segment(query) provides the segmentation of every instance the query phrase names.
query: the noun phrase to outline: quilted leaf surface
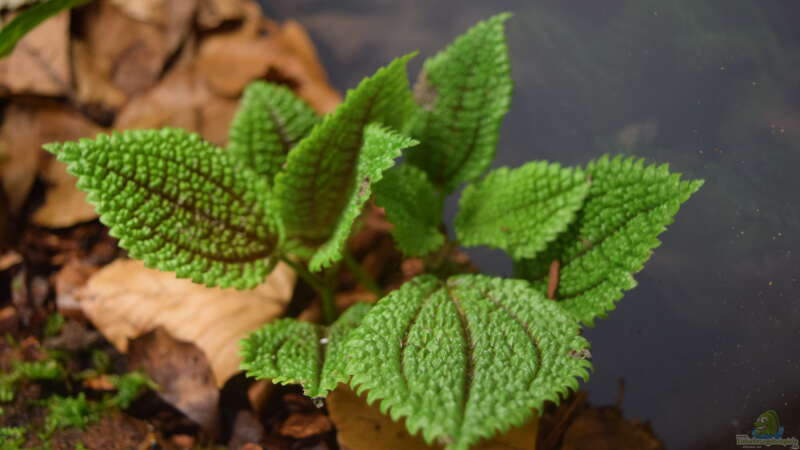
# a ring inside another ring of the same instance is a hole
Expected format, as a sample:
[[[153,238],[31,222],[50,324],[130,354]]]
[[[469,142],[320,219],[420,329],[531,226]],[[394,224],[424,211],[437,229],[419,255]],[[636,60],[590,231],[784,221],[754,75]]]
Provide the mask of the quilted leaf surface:
[[[486,178],[467,186],[460,199],[459,211],[455,221],[455,230],[460,241],[464,246],[487,245],[503,249],[514,258],[533,257],[568,226],[581,206],[590,186],[582,170],[565,168],[555,163],[530,162],[517,169],[500,168],[490,172]]]
[[[394,226],[391,232],[399,249],[408,256],[422,256],[440,247],[444,242],[445,238],[439,227],[442,221],[443,197],[436,189],[422,170],[414,166],[405,164],[386,172],[384,179],[375,186],[375,198],[378,205],[384,208],[388,219]]]
[[[491,163],[495,155],[500,124],[509,108],[513,84],[510,75],[510,64],[504,33],[504,23],[511,15],[504,12],[475,25],[446,49],[425,62],[419,81],[415,87],[416,99],[422,106],[415,119],[412,137],[417,138],[423,145],[409,153],[409,161],[426,171],[431,181],[446,192],[451,192],[462,183],[477,178]]]
[[[682,181],[680,174],[670,172],[667,166],[644,165],[644,160],[619,156],[614,158],[605,156],[588,164],[586,171],[593,180],[585,202],[573,224],[534,259],[518,262],[517,274],[532,281],[542,293],[547,289],[548,268],[554,260],[559,261],[561,267],[556,297],[564,308],[583,323],[591,325],[596,317],[602,317],[613,308],[625,291],[633,288],[636,284],[633,274],[640,271],[660,242],[657,238],[673,220],[681,205],[702,185],[703,181]]]
[[[380,409],[396,420],[403,418],[411,434],[421,432],[426,441],[444,443],[448,449],[466,449],[477,441],[525,422],[546,401],[559,401],[559,395],[577,387],[577,377],[586,377],[590,363],[577,355],[589,345],[579,334],[579,325],[554,302],[546,299],[523,280],[507,280],[479,275],[461,275],[443,281],[427,275],[415,278],[379,301],[352,333],[345,346],[345,353],[349,356],[348,371],[352,376],[351,384],[361,390],[367,390],[370,403],[380,399]]]
[[[102,222],[110,227],[110,232],[133,257],[143,260],[148,267],[175,272],[177,276],[210,286],[249,288],[259,284],[276,263],[271,256],[279,243],[279,227],[267,212],[272,205],[268,186],[257,174],[237,166],[231,155],[202,140],[198,135],[167,128],[158,131],[136,130],[58,144],[49,144],[45,147],[68,165],[68,170],[78,178],[78,187],[88,192],[88,200],[96,206]]]
[[[328,240],[347,205],[350,200],[352,190],[357,187],[357,167],[364,136],[364,128],[373,121],[393,129],[402,129],[414,106],[410,95],[406,72],[406,64],[412,54],[395,60],[372,76],[362,81],[357,88],[348,92],[345,101],[331,114],[325,117],[288,155],[285,169],[276,176],[275,191],[281,215],[286,226],[288,236],[309,247],[315,248]]]
[[[289,152],[301,139],[307,135],[319,119],[315,112],[289,89],[283,86],[261,81],[256,81],[249,84],[244,91],[239,108],[232,122],[229,137],[228,150],[247,167],[264,176],[271,185],[275,176],[281,169]]]
[[[365,203],[371,195],[373,185],[382,179],[384,171],[394,165],[395,159],[399,157],[402,149],[415,145],[417,141],[387,129],[377,124],[369,124],[364,131],[364,137],[356,172],[356,178],[358,185],[351,191],[349,200],[336,225],[333,233],[327,241],[321,245],[309,262],[309,267],[313,272],[329,266],[342,258],[345,243],[350,235],[354,222],[361,212]]]
[[[358,325],[372,306],[364,303],[357,303],[348,309],[335,323],[328,327],[294,319],[280,319],[263,327],[241,342],[243,361],[241,366],[249,376],[261,379],[269,379],[276,383],[285,384],[302,384],[305,395],[313,398],[324,397],[341,382],[348,381],[345,369],[347,358],[343,350],[343,346],[353,329]]]

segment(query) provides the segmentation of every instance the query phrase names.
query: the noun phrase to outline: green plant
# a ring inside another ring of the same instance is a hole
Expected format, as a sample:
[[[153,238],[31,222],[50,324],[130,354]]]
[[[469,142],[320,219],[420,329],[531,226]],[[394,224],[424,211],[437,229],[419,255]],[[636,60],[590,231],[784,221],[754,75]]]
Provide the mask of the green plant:
[[[587,341],[580,336],[580,327],[611,311],[659,242],[657,237],[702,181],[683,181],[664,166],[647,166],[639,159],[603,156],[582,168],[565,168],[553,163],[531,162],[515,169],[501,168],[487,172],[494,156],[500,123],[509,106],[512,84],[503,28],[508,15],[501,14],[474,26],[445,50],[427,61],[411,96],[405,67],[410,55],[398,59],[361,82],[332,114],[320,119],[286,88],[257,81],[247,88],[231,130],[227,151],[215,147],[195,135],[174,129],[131,131],[45,147],[66,163],[122,247],[148,265],[211,286],[250,288],[261,282],[279,260],[291,265],[319,294],[323,302],[323,325],[283,318],[265,326],[243,342],[244,369],[252,376],[301,385],[308,396],[323,397],[340,383],[349,383],[395,419],[404,418],[409,431],[459,450],[527,420],[546,400],[554,402],[588,376]],[[373,190],[377,204],[385,208],[398,247],[405,255],[423,258],[426,272],[372,305],[357,304],[337,317],[332,298],[340,262],[357,269],[344,246]],[[457,245],[500,247],[514,259],[519,280],[467,274],[447,260]],[[454,228],[457,240],[450,239],[443,226],[443,199],[466,182]],[[392,168],[405,148],[405,162]]]
[[[18,41],[34,28],[47,19],[59,13],[64,10],[80,6],[91,0],[47,0],[39,3],[24,10],[15,17],[0,29],[0,58],[7,56],[13,51]]]

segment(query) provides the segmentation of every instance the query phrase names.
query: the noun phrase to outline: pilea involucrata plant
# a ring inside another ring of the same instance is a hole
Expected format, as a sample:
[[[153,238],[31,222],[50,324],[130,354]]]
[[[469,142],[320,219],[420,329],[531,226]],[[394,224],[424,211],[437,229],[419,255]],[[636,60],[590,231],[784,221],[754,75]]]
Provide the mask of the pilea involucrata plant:
[[[258,81],[247,87],[225,149],[217,148],[196,135],[175,129],[129,131],[45,147],[66,163],[121,246],[150,266],[210,286],[250,288],[263,281],[279,260],[291,265],[322,297],[324,324],[282,318],[267,325],[243,341],[244,370],[251,376],[302,385],[306,395],[320,399],[342,382],[355,388],[394,419],[404,418],[409,431],[451,449],[462,449],[526,421],[547,401],[555,402],[589,376],[588,346],[579,329],[612,310],[659,242],[657,238],[702,181],[683,181],[665,166],[650,166],[635,158],[603,156],[578,169],[535,160],[520,167],[488,170],[495,154],[499,126],[509,107],[512,85],[503,25],[509,14],[500,14],[474,26],[445,50],[426,61],[412,93],[406,74],[407,55],[395,60],[361,82],[332,114],[320,118],[286,87]],[[426,272],[372,304],[356,304],[340,314],[332,300],[339,263],[354,265],[345,245],[372,194],[393,225],[393,240],[406,256],[423,258]],[[455,272],[443,261],[456,245],[498,247],[513,257],[518,280]],[[443,224],[443,199],[465,183],[451,239]]]

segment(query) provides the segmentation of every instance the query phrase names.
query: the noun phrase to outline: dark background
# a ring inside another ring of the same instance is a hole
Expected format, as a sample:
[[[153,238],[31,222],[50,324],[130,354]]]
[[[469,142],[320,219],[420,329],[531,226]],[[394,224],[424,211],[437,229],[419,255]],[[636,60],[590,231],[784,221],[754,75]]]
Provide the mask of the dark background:
[[[413,81],[422,62],[477,21],[500,11],[512,11],[508,34],[515,90],[511,110],[503,125],[496,165],[516,166],[533,159],[555,160],[565,164],[582,164],[606,152],[638,155],[652,162],[666,162],[689,178],[705,178],[706,185],[684,206],[643,272],[638,274],[639,287],[628,293],[613,313],[585,333],[591,342],[595,371],[585,388],[594,404],[614,403],[620,377],[626,381],[624,410],[627,417],[650,421],[669,449],[735,448],[734,435],[749,432],[753,419],[766,409],[777,409],[788,436],[800,436],[800,177],[800,0],[572,0],[504,1],[264,0],[266,14],[278,19],[294,18],[309,28],[333,83],[340,90],[351,88],[394,57],[419,49],[421,53],[410,66]],[[510,275],[510,262],[498,252],[481,249],[470,251],[476,263],[489,273]],[[453,196],[447,209],[452,219],[457,196]]]

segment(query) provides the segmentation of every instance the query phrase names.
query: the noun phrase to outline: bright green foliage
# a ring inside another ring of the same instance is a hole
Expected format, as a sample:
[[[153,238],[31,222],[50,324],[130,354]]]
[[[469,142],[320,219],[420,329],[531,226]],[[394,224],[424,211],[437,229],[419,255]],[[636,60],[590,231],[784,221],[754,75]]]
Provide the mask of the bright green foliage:
[[[507,280],[478,275],[461,275],[442,281],[426,274],[414,279],[378,302],[348,340],[344,352],[349,358],[348,371],[352,376],[351,384],[369,392],[367,401],[381,400],[380,409],[396,420],[403,416],[410,433],[421,431],[427,442],[439,441],[451,449],[465,449],[479,440],[523,423],[546,401],[559,401],[559,395],[578,387],[577,377],[586,378],[590,362],[575,356],[589,345],[579,334],[579,327],[573,318],[522,280]]]
[[[95,139],[44,146],[68,164],[69,171],[79,179],[78,186],[89,193],[88,200],[95,205],[102,221],[111,228],[111,234],[120,239],[119,244],[134,257],[143,260],[148,267],[176,272],[177,276],[210,286],[249,288],[261,282],[275,264],[270,258],[279,241],[278,227],[267,213],[272,204],[266,182],[254,173],[236,165],[229,154],[202,140],[198,135],[170,128],[156,131],[138,130],[99,136]]]
[[[281,319],[267,325],[252,334],[241,343],[243,360],[241,366],[250,377],[271,379],[274,383],[289,384],[302,384],[305,395],[313,398],[324,397],[341,382],[347,381],[345,370],[346,358],[342,348],[353,329],[357,327],[370,308],[370,304],[360,303],[351,307],[330,327],[323,326],[293,319]]]
[[[13,368],[13,373],[17,374],[18,379],[27,380],[52,380],[64,378],[66,376],[66,372],[60,363],[54,359],[47,359],[40,361],[27,361],[15,362]]]
[[[309,262],[309,268],[313,271],[319,270],[339,261],[342,257],[344,246],[349,236],[355,220],[360,214],[366,201],[370,198],[372,191],[372,185],[382,179],[384,171],[394,165],[396,158],[400,156],[402,149],[417,145],[417,141],[386,129],[377,124],[370,124],[365,128],[363,142],[356,171],[355,179],[359,182],[351,191],[349,200],[337,223],[333,233],[326,243],[320,246]]]
[[[237,114],[232,122],[229,137],[228,150],[246,166],[266,178],[271,185],[275,176],[281,169],[291,148],[307,135],[319,119],[315,112],[303,101],[295,96],[293,92],[286,87],[261,81],[255,81],[247,86],[243,94]]]
[[[681,204],[702,185],[702,181],[680,181],[680,174],[670,173],[667,166],[645,166],[641,159],[617,157],[611,159],[605,156],[588,165],[586,171],[591,178],[592,184],[584,206],[569,229],[534,259],[521,262],[518,267],[519,274],[532,281],[542,293],[546,290],[548,269],[552,261],[558,260],[561,265],[557,296],[560,305],[582,322],[591,325],[596,317],[603,317],[623,295],[623,291],[631,289],[637,285],[632,275],[641,270],[653,251],[660,243],[657,237],[671,223]]]
[[[44,335],[46,338],[55,336],[59,334],[65,322],[64,316],[57,312],[47,317],[44,329]]]
[[[510,75],[510,65],[504,33],[504,22],[511,16],[504,12],[477,24],[445,50],[425,62],[419,81],[415,89],[417,100],[422,106],[416,119],[412,136],[422,143],[419,148],[409,153],[409,161],[427,172],[432,182],[447,192],[451,192],[462,183],[477,178],[491,163],[495,154],[500,124],[509,107],[513,84]]]
[[[73,397],[63,397],[59,395],[54,395],[48,398],[45,402],[48,408],[48,415],[45,421],[45,431],[48,435],[57,429],[73,427],[84,429],[90,424],[99,419],[100,406],[94,403],[88,402],[85,396],[83,392]]]
[[[139,394],[147,389],[152,389],[154,390],[158,388],[157,384],[145,374],[140,372],[131,372],[121,375],[115,375],[110,377],[111,381],[117,389],[117,393],[109,400],[111,404],[124,409],[129,407]]]
[[[439,248],[444,242],[444,236],[440,228],[443,206],[443,197],[429,181],[425,172],[412,165],[403,165],[385,173],[385,178],[375,186],[375,202],[384,208],[389,221],[393,224],[392,234],[399,249],[408,256],[421,256]]]
[[[25,10],[20,13],[0,30],[0,57],[4,57],[10,54],[14,49],[18,41],[34,28],[47,19],[55,15],[64,10],[79,6],[90,0],[49,0],[33,6]]]
[[[459,212],[455,221],[455,229],[460,242],[465,246],[487,245],[503,249],[514,258],[533,257],[568,226],[581,206],[590,186],[582,170],[563,168],[556,163],[530,162],[517,169],[500,168],[491,172],[485,179],[468,186],[461,195]]]
[[[372,76],[362,81],[356,89],[349,91],[344,102],[311,131],[288,155],[285,169],[275,177],[275,192],[281,216],[286,226],[288,236],[310,247],[316,247],[328,240],[351,199],[352,190],[357,189],[361,181],[357,179],[357,167],[364,137],[364,129],[369,123],[376,122],[394,129],[401,129],[414,107],[409,90],[406,72],[406,64],[412,54],[395,60]]]
[[[0,443],[3,444],[2,450],[13,450],[20,449],[26,440],[26,430],[22,427],[0,427]]]

